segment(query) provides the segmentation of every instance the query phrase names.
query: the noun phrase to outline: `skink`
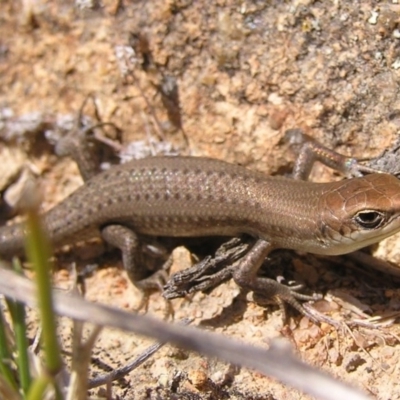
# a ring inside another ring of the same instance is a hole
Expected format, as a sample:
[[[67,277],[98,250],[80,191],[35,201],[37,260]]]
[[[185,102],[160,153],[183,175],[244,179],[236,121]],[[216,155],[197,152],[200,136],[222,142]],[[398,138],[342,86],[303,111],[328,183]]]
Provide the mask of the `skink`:
[[[258,239],[252,249],[243,259],[232,275],[238,285],[294,303],[292,290],[275,281],[257,276],[257,271],[270,251],[279,248],[299,250],[318,254],[335,255],[347,253],[379,241],[400,230],[400,181],[390,174],[373,174],[331,183],[315,183],[270,176],[215,159],[177,156],[173,157],[155,157],[139,160],[116,166],[91,178],[80,188],[58,205],[43,215],[43,223],[51,242],[57,246],[99,236],[122,250],[124,265],[134,283],[144,288],[150,285],[151,279],[143,279],[143,267],[135,266],[135,252],[138,244],[137,235],[188,237],[213,235],[230,236],[246,233]],[[0,255],[6,257],[23,253],[25,229],[22,223],[0,228]]]

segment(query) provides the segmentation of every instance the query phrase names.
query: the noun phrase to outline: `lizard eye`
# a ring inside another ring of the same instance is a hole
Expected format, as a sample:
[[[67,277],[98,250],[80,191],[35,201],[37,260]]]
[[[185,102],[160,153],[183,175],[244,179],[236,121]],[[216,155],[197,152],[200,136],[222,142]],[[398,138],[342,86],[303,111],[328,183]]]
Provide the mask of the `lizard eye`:
[[[354,218],[355,222],[361,227],[365,229],[375,229],[382,225],[382,224],[385,220],[385,216],[382,212],[369,210],[365,210],[357,213]]]

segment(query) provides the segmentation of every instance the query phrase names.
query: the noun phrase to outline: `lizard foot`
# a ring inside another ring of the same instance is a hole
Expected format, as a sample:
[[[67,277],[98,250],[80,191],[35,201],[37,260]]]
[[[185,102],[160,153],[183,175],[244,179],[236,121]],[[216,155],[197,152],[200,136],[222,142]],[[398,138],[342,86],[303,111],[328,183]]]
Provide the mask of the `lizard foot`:
[[[319,300],[323,297],[319,294],[308,295],[297,292],[305,287],[302,285],[288,286],[269,278],[256,277],[253,282],[252,282],[244,286],[254,292],[254,299],[256,302],[265,303],[265,299],[271,299],[279,305],[283,313],[283,318],[286,322],[286,312],[285,305],[289,304],[303,315],[307,317],[315,323],[318,324],[322,321],[318,316],[318,314],[313,312],[309,309],[304,307],[298,300],[309,301],[314,301]]]

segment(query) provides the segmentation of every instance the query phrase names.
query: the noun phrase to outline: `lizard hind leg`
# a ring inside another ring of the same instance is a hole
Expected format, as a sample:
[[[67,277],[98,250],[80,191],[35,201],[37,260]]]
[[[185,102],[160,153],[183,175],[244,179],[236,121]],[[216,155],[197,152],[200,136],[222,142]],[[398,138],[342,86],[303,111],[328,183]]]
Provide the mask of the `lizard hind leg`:
[[[146,313],[148,309],[150,292],[156,290],[161,292],[168,278],[168,270],[171,264],[172,259],[170,258],[164,263],[163,267],[149,276],[149,272],[143,263],[136,262],[137,256],[140,251],[139,241],[135,232],[127,227],[122,225],[115,224],[105,226],[101,231],[101,235],[104,240],[111,245],[121,250],[122,254],[122,262],[130,280],[142,293],[142,298],[139,304],[136,308],[136,311],[144,310]],[[173,318],[174,314],[171,304],[168,300],[164,299],[166,304],[165,305],[164,319]]]
[[[137,310],[143,309],[147,310],[149,295],[150,292],[155,290],[161,292],[168,278],[168,270],[172,262],[171,257],[166,260],[161,268],[149,275],[149,269],[141,262],[137,263],[137,259],[141,254],[141,249],[139,245],[139,240],[135,232],[131,229],[122,225],[115,224],[105,226],[101,231],[102,238],[111,245],[121,250],[122,254],[123,264],[132,283],[143,293],[143,297]],[[166,306],[166,317],[173,314],[169,301]]]
[[[166,267],[155,272],[149,276],[149,270],[141,263],[136,262],[139,250],[139,241],[137,236],[133,230],[123,225],[114,224],[112,225],[108,225],[102,229],[101,233],[104,240],[113,246],[121,250],[122,254],[124,268],[125,268],[128,274],[129,278],[135,286],[144,291],[151,290],[162,290],[167,277]]]

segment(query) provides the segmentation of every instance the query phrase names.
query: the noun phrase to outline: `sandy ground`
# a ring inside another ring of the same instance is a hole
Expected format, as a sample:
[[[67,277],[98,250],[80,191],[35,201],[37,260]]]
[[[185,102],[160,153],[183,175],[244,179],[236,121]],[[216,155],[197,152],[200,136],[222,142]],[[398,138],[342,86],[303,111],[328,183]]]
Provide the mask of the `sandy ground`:
[[[85,98],[92,93],[102,120],[114,123],[121,131],[122,151],[137,155],[160,151],[217,157],[272,174],[289,173],[295,156],[281,139],[288,128],[300,128],[329,147],[350,156],[366,158],[377,156],[396,141],[400,120],[400,30],[399,26],[400,6],[394,1],[317,2],[306,0],[289,1],[202,1],[173,0],[123,1],[107,0],[95,7],[91,2],[27,1],[4,1],[0,2],[0,109],[1,191],[28,165],[38,175],[43,188],[45,209],[55,204],[82,183],[75,166],[70,160],[55,157],[53,147],[43,139],[74,121]],[[399,327],[394,321],[399,307],[397,284],[393,277],[371,270],[344,257],[332,260],[283,252],[284,274],[302,280],[311,288],[328,296],[315,306],[337,320],[350,321],[376,315],[388,325],[336,330],[328,325],[316,326],[293,311],[288,328],[284,329],[279,308],[263,308],[240,296],[238,288],[230,281],[208,294],[197,293],[191,300],[173,300],[176,319],[192,317],[195,324],[248,342],[267,347],[271,337],[286,336],[302,359],[361,389],[378,399],[399,399]],[[167,346],[158,354],[113,387],[113,395],[128,399],[186,398],[195,399],[299,399],[305,396],[255,372],[233,367]],[[78,259],[78,265],[97,262],[101,267],[86,280],[87,298],[131,310],[140,303],[140,294],[128,280],[116,254],[99,258],[96,247],[92,250],[81,250],[60,261],[61,268],[55,275],[56,285],[65,288],[71,284],[70,261]],[[142,351],[151,341],[105,329],[98,342],[94,354],[93,375],[124,364]],[[379,256],[399,263],[396,239],[378,248]],[[149,313],[162,317],[165,306],[160,294],[151,296]],[[163,82],[176,82],[179,98],[162,95]],[[315,180],[338,179],[331,171],[316,167]],[[68,349],[70,338],[70,324],[63,321],[61,329],[62,344]],[[188,254],[182,249],[176,255],[176,263],[185,266]],[[84,115],[95,119],[94,106],[84,108]],[[128,60],[134,72],[128,77],[123,74]],[[136,55],[129,54],[129,43],[135,47]]]

